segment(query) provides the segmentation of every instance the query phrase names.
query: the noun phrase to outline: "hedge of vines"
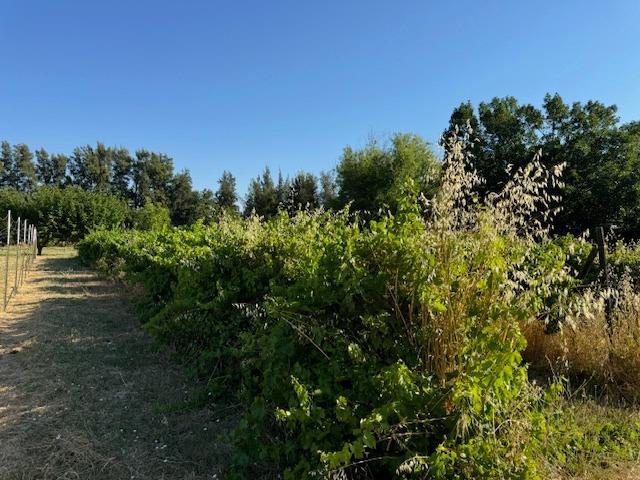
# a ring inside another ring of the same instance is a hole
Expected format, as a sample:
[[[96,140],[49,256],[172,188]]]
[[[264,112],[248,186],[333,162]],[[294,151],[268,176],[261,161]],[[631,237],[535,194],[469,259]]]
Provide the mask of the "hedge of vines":
[[[282,214],[270,220],[222,218],[218,223],[157,232],[95,231],[78,245],[82,260],[142,285],[137,301],[147,329],[179,352],[207,382],[213,396],[229,397],[242,406],[241,419],[232,436],[235,449],[227,478],[538,478],[538,458],[565,460],[586,437],[550,427],[549,409],[557,389],[543,391],[529,383],[521,355],[526,343],[518,325],[556,314],[569,278],[564,264],[566,256],[561,246],[546,240],[538,222],[523,223],[524,216],[545,211],[548,201],[537,192],[556,180],[538,164],[519,172],[503,194],[480,206],[467,195],[475,180],[463,162],[451,163],[437,198],[424,206],[409,187],[397,211],[365,226],[347,212]]]
[[[70,186],[65,188],[42,186],[31,192],[24,192],[9,188],[0,188],[0,211],[4,217],[9,209],[14,219],[20,216],[38,227],[39,254],[46,245],[65,244],[78,242],[91,230],[97,228],[115,228],[123,225],[129,215],[129,209],[125,202],[115,196],[101,192],[89,192],[77,187]]]

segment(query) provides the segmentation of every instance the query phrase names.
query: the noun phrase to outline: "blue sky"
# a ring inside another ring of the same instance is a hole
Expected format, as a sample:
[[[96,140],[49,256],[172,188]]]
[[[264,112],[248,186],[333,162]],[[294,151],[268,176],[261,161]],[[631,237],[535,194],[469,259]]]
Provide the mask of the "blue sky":
[[[594,99],[617,104],[622,121],[640,119],[640,1],[515,1],[296,1],[0,0],[0,139],[69,154],[74,146],[101,141],[134,149],[143,147],[172,155],[177,169],[189,168],[196,188],[213,187],[225,168],[235,173],[242,194],[249,180],[267,165],[288,175],[303,169],[314,172],[334,167],[344,145],[362,145],[369,136],[409,130],[436,142],[454,106],[469,99],[475,103],[497,96],[514,95],[520,100],[539,104],[545,92],[558,92],[568,101]]]

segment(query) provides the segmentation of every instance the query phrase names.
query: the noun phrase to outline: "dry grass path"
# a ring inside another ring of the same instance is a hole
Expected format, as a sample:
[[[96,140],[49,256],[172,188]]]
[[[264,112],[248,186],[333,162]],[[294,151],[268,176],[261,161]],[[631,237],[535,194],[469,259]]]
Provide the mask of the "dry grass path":
[[[191,386],[185,383],[186,375],[143,333],[137,320],[128,310],[126,298],[119,286],[80,265],[72,249],[48,249],[36,261],[28,279],[5,313],[0,315],[0,480],[53,479],[206,479],[221,478],[216,468],[225,451],[216,438],[224,426],[213,411],[181,408],[189,398]]]

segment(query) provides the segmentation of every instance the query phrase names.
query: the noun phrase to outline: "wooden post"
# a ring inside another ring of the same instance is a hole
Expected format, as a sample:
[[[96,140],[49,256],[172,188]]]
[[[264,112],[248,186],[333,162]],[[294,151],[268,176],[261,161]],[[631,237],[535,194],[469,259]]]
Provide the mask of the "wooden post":
[[[580,280],[584,280],[591,270],[596,256],[598,253],[598,247],[593,246],[577,278]]]
[[[605,316],[609,331],[609,335],[611,336],[613,332],[613,327],[611,315],[612,311],[612,301],[610,288],[609,272],[606,255],[606,248],[604,230],[602,226],[596,227],[596,239],[598,250],[599,263],[603,278],[603,285],[607,291],[607,295],[605,299]]]

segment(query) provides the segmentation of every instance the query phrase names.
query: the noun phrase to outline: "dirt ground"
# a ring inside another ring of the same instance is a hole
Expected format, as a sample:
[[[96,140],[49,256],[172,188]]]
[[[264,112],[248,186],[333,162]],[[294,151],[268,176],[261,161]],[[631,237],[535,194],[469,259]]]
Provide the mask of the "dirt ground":
[[[122,287],[81,266],[75,257],[75,250],[51,248],[39,257],[21,290],[11,301],[6,313],[0,313],[0,480],[52,479],[221,479],[219,467],[227,450],[219,438],[231,422],[210,409],[184,408],[194,386],[189,384],[185,372],[141,330],[139,323],[129,309]]]

